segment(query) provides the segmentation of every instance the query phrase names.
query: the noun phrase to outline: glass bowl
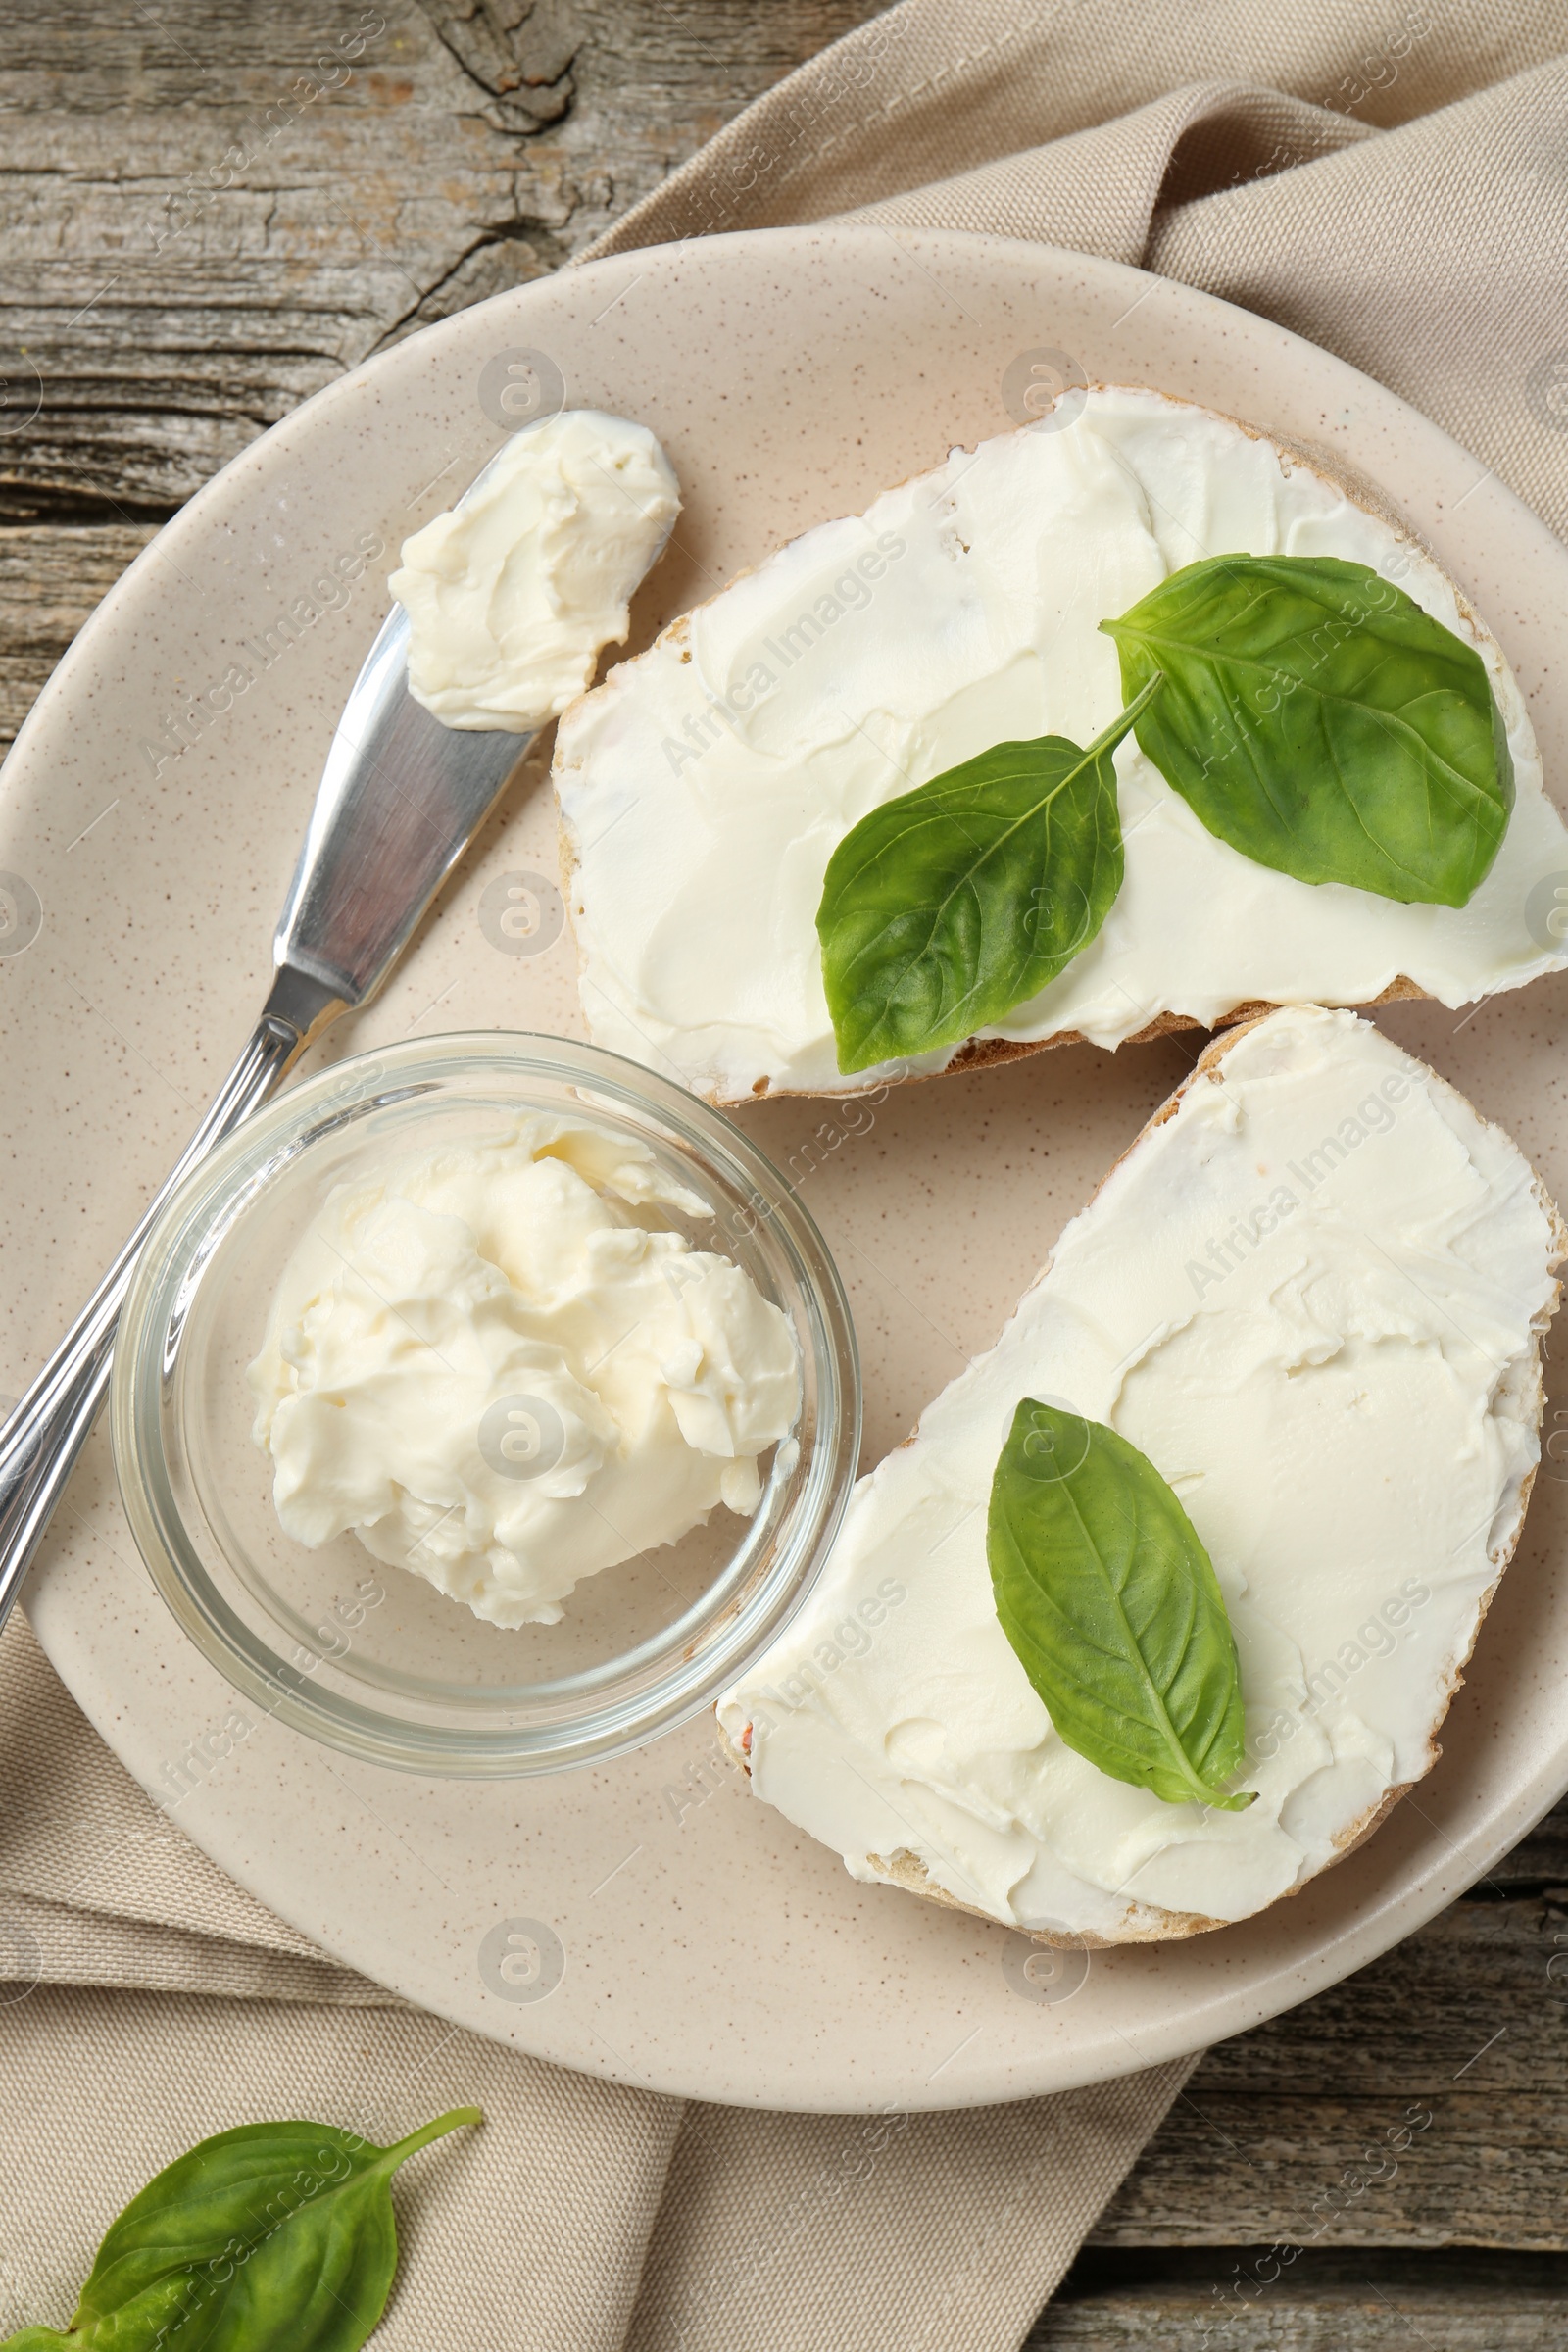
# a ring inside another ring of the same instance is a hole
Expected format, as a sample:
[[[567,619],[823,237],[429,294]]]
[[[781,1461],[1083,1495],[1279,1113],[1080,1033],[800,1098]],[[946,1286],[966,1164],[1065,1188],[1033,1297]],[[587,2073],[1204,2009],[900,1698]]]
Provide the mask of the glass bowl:
[[[651,1740],[710,1705],[789,1621],[824,1564],[856,1474],[861,1398],[853,1326],[839,1276],[820,1235],[783,1176],[731,1122],[680,1088],[612,1054],[545,1036],[486,1032],[416,1041],[352,1058],[290,1090],[221,1145],[175,1195],[144,1248],[117,1338],[112,1402],[114,1454],[129,1524],[159,1591],[207,1659],[268,1713],[325,1743],[377,1763],[428,1776],[519,1777],[606,1759]],[[710,1205],[710,1217],[660,1206],[657,1222],[733,1259],[790,1321],[799,1353],[803,1402],[793,1433],[761,1459],[762,1498],[751,1519],[718,1507],[685,1538],[589,1577],[564,1600],[562,1623],[498,1629],[410,1571],[378,1562],[351,1533],[312,1549],[285,1534],[271,1503],[272,1462],[251,1438],[256,1405],[247,1381],[284,1261],[335,1184],[370,1175],[387,1156],[488,1137],[524,1111],[568,1117],[644,1145],[666,1174]]]

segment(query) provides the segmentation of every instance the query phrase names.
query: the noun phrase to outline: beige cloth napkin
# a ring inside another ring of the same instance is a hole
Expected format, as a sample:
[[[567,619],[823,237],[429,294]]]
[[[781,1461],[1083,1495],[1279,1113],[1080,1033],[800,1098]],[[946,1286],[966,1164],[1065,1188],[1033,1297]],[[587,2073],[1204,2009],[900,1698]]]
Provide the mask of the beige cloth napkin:
[[[407,2352],[796,2352],[989,2351],[1017,2343],[1185,2076],[1184,2062],[1090,2091],[956,2116],[800,2117],[716,2108],[618,2086],[526,2059],[435,2018],[330,1962],[221,1874],[121,1767],[74,1705],[18,1614],[0,1644],[0,2334],[31,2319],[63,2325],[107,2222],[154,2171],[199,2137],[249,2120],[301,2114],[344,2124],[383,2142],[455,2104],[478,2103],[488,2121],[401,2175],[397,2194],[404,2262],[377,2346]]]
[[[1568,535],[1568,6],[1557,0],[904,0],[768,92],[607,233],[592,253],[854,213],[889,226],[938,225],[1055,243],[1157,270],[1265,315],[1362,368],[1449,430],[1560,532]]]
[[[781,2117],[681,2103],[531,2063],[416,2010],[326,1960],[221,1875],[131,1782],[66,1695],[19,1618],[0,1644],[0,2326],[65,2318],[102,2228],[144,2178],[201,2134],[263,2116],[308,2113],[388,2138],[445,2106],[476,2099],[490,2121],[402,2176],[398,2196],[406,2260],[378,2343],[398,2352],[1004,2352],[1019,2339],[1185,2077],[1177,2064],[1092,2090],[952,2116],[880,2119]],[[1291,10],[1268,0],[905,0],[777,86],[602,239],[596,252],[854,212],[889,228],[932,223],[1058,242],[1160,270],[1264,313],[1353,361],[1444,423],[1558,528],[1568,532],[1568,16],[1561,0],[1301,0]]]

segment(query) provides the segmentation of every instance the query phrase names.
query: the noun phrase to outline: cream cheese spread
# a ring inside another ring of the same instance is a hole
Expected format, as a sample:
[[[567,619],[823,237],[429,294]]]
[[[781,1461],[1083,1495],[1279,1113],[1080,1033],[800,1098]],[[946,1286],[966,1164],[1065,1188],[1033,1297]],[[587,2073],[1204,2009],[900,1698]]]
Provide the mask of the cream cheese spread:
[[[646,1149],[596,1128],[523,1116],[491,1141],[396,1159],[375,1179],[336,1187],[296,1247],[283,1272],[250,1382],[258,1404],[254,1438],[273,1458],[275,1510],[286,1533],[313,1547],[351,1530],[378,1560],[414,1571],[492,1624],[555,1623],[578,1580],[681,1537],[720,1504],[749,1516],[760,1497],[759,1457],[789,1434],[800,1408],[800,1368],[790,1323],[738,1266],[658,1222],[662,1206],[703,1217],[704,1203],[666,1180]]]
[[[1480,651],[1491,672],[1515,766],[1517,801],[1497,860],[1466,907],[1399,904],[1343,885],[1311,886],[1258,865],[1210,834],[1129,737],[1116,753],[1127,878],[1101,933],[1058,978],[983,1036],[1040,1042],[1070,1031],[1111,1048],[1169,1011],[1207,1025],[1245,1002],[1372,1002],[1401,974],[1451,1007],[1561,965],[1561,948],[1540,906],[1568,875],[1568,834],[1543,790],[1540,758],[1518,687],[1497,646],[1422,550],[1299,461],[1228,420],[1144,390],[1095,390],[1067,429],[1030,428],[954,455],[937,471],[880,496],[865,514],[815,527],[682,620],[564,715],[555,767],[567,843],[584,1008],[594,1038],[725,1102],[772,1090],[862,1091],[906,1068],[839,1074],[814,925],[827,861],[839,841],[868,811],[999,742],[1055,732],[1086,745],[1122,708],[1116,650],[1099,628],[1187,563],[1220,552],[1342,557],[1379,570]],[[914,1075],[945,1067],[958,1048],[918,1059]]]
[[[1567,1238],[1515,1146],[1436,1076],[1353,1013],[1305,1008],[1273,1013],[1205,1063],[1072,1223],[998,1342],[929,1406],[914,1438],[858,1484],[825,1576],[786,1634],[720,1702],[722,1728],[749,1756],[755,1792],[839,1853],[859,1880],[925,1881],[966,1906],[1027,1929],[1130,1940],[1250,1916],[1331,1863],[1392,1792],[1418,1778],[1518,1527],[1539,1449],[1539,1345]],[[1017,1403],[1026,1396],[1065,1404],[1135,1443],[1173,1487],[1211,1555],[1239,1645],[1251,1807],[1236,1813],[1167,1802],[1107,1776],[1060,1741],[996,1616],[985,1547],[989,1483]]]
[[[410,616],[409,685],[414,698],[454,728],[530,732],[561,712],[588,685],[603,647],[627,636],[629,600],[664,543],[680,507],[678,483],[658,439],[642,424],[592,411],[566,411],[527,428],[508,441],[462,500],[406,540],[388,587]]]

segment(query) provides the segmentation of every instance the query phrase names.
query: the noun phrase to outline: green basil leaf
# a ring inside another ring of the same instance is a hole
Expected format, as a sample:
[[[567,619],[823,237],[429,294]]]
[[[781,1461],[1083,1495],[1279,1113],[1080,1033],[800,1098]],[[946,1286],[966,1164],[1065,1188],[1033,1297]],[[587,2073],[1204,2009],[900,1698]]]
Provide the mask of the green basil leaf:
[[[1467,904],[1497,854],[1514,802],[1513,770],[1499,714],[1482,657],[1399,589],[1363,565],[1329,558],[1222,556],[1176,571],[1120,618],[1101,623],[1119,648],[1123,691],[1131,698],[1152,674],[1163,673],[1166,688],[1136,724],[1140,747],[1212,833],[1252,859],[1309,884],[1342,883],[1404,903]]]
[[[961,1042],[1033,997],[1094,939],[1121,885],[1124,863],[1112,753],[1157,686],[1157,678],[1085,750],[1058,736],[1000,744],[870,812],[848,832],[828,862],[817,919],[825,990],[843,1073]]]
[[[161,2172],[122,2211],[105,2235],[68,2332],[29,2327],[8,2340],[0,2352],[357,2352],[381,2317],[397,2264],[397,2239],[388,2183],[405,2158],[460,2125],[482,2122],[479,2110],[464,2107],[439,2118],[385,2149],[333,2127],[303,2121],[260,2123],[210,2137]]]
[[[1145,1454],[1111,1429],[1028,1397],[1018,1407],[994,1477],[988,1518],[988,1556],[1001,1625],[1063,1741],[1106,1774],[1172,1801],[1242,1810],[1256,1793],[1228,1794],[1223,1788],[1244,1761],[1244,1722],[1235,1641],[1211,1561],[1175,1494]]]

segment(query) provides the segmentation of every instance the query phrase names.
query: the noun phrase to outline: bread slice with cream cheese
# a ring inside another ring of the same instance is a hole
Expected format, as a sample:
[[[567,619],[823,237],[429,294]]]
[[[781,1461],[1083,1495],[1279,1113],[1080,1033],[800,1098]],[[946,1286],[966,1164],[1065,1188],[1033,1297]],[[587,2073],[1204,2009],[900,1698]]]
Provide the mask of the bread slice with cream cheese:
[[[1091,1943],[1165,1940],[1243,1919],[1298,1888],[1359,1842],[1437,1759],[1439,1731],[1520,1529],[1539,1455],[1542,1335],[1556,1305],[1568,1232],[1516,1147],[1436,1074],[1351,1011],[1281,1009],[1216,1040],[1072,1222],[999,1340],[929,1406],[912,1438],[858,1484],[823,1578],[786,1633],[720,1703],[719,1720],[762,1798],[841,1854],[855,1877],[904,1886],[1046,1937]],[[1173,1802],[1110,1777],[1061,1740],[998,1618],[987,1558],[987,1505],[994,1468],[1019,1400],[1060,1402],[1129,1439],[1173,1488],[1211,1558],[1238,1644],[1246,1725],[1243,1812]]]
[[[565,712],[553,764],[583,1008],[594,1041],[658,1068],[718,1103],[773,1093],[856,1092],[1079,1040],[1111,1047],[1175,1028],[1214,1026],[1270,1003],[1368,1004],[1426,993],[1454,1007],[1560,965],[1551,884],[1568,869],[1568,834],[1543,788],[1541,761],[1520,690],[1495,640],[1413,536],[1370,495],[1250,426],[1146,389],[1094,388],[1073,415],[990,440],[876,499],[865,513],[811,529],[673,625]],[[1126,862],[1125,882],[1099,934],[1045,989],[977,1036],[899,1063],[841,1072],[823,983],[815,919],[831,853],[866,812],[999,743],[1055,733],[1084,746],[1123,708],[1117,654],[1100,621],[1124,612],[1174,570],[1213,553],[1341,557],[1390,578],[1485,660],[1516,774],[1516,802],[1495,862],[1466,906],[1405,905],[1338,883],[1307,884],[1254,862],[1213,835],[1128,737],[1115,754]]]

